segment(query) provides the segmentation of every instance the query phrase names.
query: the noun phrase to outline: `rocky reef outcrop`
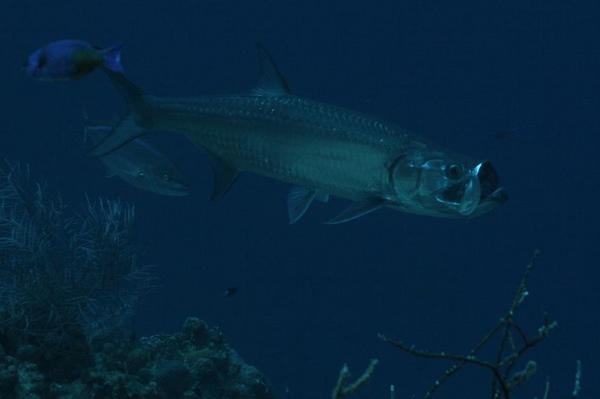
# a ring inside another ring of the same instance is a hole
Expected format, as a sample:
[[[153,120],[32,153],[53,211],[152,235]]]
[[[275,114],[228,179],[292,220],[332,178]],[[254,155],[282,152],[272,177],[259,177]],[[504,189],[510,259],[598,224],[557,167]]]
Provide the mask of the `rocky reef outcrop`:
[[[29,346],[10,354],[0,348],[0,397],[8,399],[69,399],[73,398],[106,399],[167,399],[175,398],[198,399],[270,399],[274,397],[264,376],[255,368],[245,363],[239,355],[228,345],[219,329],[208,325],[197,318],[186,319],[181,331],[173,334],[160,334],[134,340],[122,337],[106,340],[91,349],[91,360],[85,365],[74,360],[73,364],[78,370],[65,376],[52,371],[51,366],[42,361],[44,356],[42,349]]]

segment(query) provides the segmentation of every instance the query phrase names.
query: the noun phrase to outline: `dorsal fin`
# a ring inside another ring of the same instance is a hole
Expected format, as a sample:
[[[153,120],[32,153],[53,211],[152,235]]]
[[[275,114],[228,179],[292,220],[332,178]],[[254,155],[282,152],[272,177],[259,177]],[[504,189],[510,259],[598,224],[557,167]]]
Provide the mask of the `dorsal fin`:
[[[259,65],[259,75],[257,84],[253,91],[254,94],[260,96],[281,96],[290,94],[290,89],[284,77],[279,71],[272,58],[266,50],[261,44],[257,44],[257,53]]]

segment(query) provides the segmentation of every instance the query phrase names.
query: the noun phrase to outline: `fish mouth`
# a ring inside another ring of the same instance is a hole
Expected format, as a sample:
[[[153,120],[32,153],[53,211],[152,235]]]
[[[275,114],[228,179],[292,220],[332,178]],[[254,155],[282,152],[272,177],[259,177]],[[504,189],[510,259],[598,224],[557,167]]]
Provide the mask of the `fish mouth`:
[[[173,184],[166,190],[169,194],[167,195],[176,196],[186,196],[190,194],[190,185],[183,183],[179,183],[177,184]]]
[[[177,197],[186,196],[190,194],[190,187],[189,183],[172,180],[166,182],[162,180],[158,179],[157,180],[151,181],[144,185],[143,183],[141,188],[149,190],[161,195]]]
[[[480,193],[478,206],[470,213],[466,215],[472,217],[487,213],[508,200],[508,194],[505,188],[501,187],[499,183],[499,177],[497,172],[490,161],[484,161],[473,167],[473,172],[479,182],[480,188]]]
[[[457,211],[461,216],[468,217],[473,217],[481,215],[490,211],[508,200],[508,195],[505,189],[499,185],[499,178],[497,173],[490,161],[484,161],[477,164],[473,167],[464,181],[458,184],[454,185],[440,193],[436,197],[437,201],[449,205]]]

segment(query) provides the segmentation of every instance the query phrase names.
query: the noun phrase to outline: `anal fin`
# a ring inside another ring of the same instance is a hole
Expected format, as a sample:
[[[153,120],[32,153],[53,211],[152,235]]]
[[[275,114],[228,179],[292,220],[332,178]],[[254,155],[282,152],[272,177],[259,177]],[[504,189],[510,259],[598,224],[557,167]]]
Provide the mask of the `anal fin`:
[[[289,223],[292,224],[296,223],[304,214],[310,206],[312,202],[315,198],[317,194],[315,190],[310,190],[299,186],[295,186],[291,188],[287,198],[288,209]]]
[[[213,171],[214,183],[213,191],[211,195],[211,200],[216,201],[223,197],[231,187],[238,175],[238,170],[231,166],[226,162],[214,154],[209,154],[210,163]]]
[[[356,202],[332,219],[326,222],[326,224],[339,224],[347,222],[355,219],[377,210],[384,206],[386,201],[382,199],[369,199],[364,201]]]

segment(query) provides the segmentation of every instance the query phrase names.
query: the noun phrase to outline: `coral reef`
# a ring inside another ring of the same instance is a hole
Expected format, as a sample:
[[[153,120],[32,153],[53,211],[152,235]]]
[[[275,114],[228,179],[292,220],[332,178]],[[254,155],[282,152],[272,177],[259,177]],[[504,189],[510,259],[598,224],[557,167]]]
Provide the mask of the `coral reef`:
[[[75,377],[80,369],[93,360],[89,347],[94,341],[117,333],[122,323],[130,316],[139,297],[148,287],[151,279],[144,267],[139,265],[130,237],[130,229],[134,216],[133,208],[119,202],[102,200],[89,201],[80,213],[70,212],[59,196],[49,196],[44,185],[31,181],[28,167],[0,160],[0,344],[7,353],[32,361],[43,373],[55,373],[65,378]]]
[[[199,319],[189,318],[180,333],[133,339],[125,327],[140,296],[150,287],[153,280],[145,267],[140,266],[130,233],[134,213],[132,207],[113,201],[89,201],[78,215],[71,212],[58,196],[48,197],[45,186],[31,181],[28,168],[0,160],[0,399],[107,399],[111,398],[148,399],[186,398],[191,399],[269,399],[273,397],[263,377],[256,369],[245,364],[227,344],[218,329],[210,328]]]
[[[196,318],[187,318],[180,333],[156,335],[135,340],[107,340],[97,352],[93,351],[91,363],[79,373],[78,378],[62,381],[42,372],[37,365],[26,357],[9,355],[5,353],[0,355],[0,393],[2,398],[55,399],[80,398],[99,399],[160,399],[175,398],[198,399],[270,399],[274,397],[265,379],[255,368],[244,363],[240,357],[225,341],[221,332]]]

